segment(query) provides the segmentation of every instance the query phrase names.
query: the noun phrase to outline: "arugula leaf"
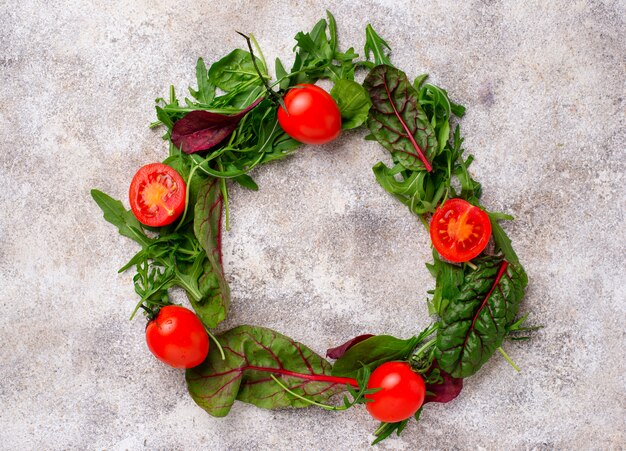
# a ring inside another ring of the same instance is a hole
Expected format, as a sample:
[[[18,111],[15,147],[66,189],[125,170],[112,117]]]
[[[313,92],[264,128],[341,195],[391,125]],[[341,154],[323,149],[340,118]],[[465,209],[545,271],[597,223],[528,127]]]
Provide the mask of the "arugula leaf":
[[[310,404],[286,391],[271,379],[272,374],[293,392],[310,400],[319,402],[327,400],[334,394],[345,389],[348,379],[330,376],[330,363],[300,343],[267,328],[250,326],[239,326],[224,333],[217,337],[225,352],[224,360],[215,346],[211,347],[207,359],[197,367],[187,370],[186,376],[189,392],[196,403],[213,416],[220,417],[227,415],[236,399],[267,409],[286,407],[306,407]]]
[[[365,31],[366,35],[366,40],[364,48],[364,54],[369,62],[371,53],[373,56],[375,65],[385,65],[392,66],[389,56],[390,47],[386,41],[379,36],[370,24],[368,24]]]
[[[196,69],[196,74],[198,87],[197,91],[189,88],[190,93],[196,100],[202,104],[209,105],[215,97],[215,87],[212,83],[209,77],[207,69],[202,58],[198,58]]]
[[[121,202],[112,198],[101,191],[92,188],[91,196],[104,213],[104,219],[118,228],[120,234],[132,239],[141,245],[146,247],[153,241],[144,234],[141,224],[130,210],[126,210]]]
[[[330,94],[336,102],[339,108],[341,115],[343,129],[352,129],[361,126],[367,119],[370,108],[372,103],[366,90],[359,84],[351,80],[340,79],[335,82]]]

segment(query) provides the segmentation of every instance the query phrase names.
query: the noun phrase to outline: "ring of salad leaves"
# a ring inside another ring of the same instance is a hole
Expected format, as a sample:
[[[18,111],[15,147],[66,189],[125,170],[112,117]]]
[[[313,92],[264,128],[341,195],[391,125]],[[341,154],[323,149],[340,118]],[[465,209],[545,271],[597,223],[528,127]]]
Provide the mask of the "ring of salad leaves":
[[[186,207],[181,219],[171,225],[153,230],[142,225],[120,202],[95,189],[91,194],[104,213],[104,218],[142,248],[119,272],[135,268],[134,285],[140,299],[132,316],[141,308],[149,312],[171,303],[168,290],[174,286],[183,287],[196,314],[210,331],[227,317],[231,298],[221,259],[222,215],[229,228],[228,182],[253,190],[259,189],[249,174],[254,167],[287,157],[302,145],[283,132],[276,119],[282,93],[298,84],[327,79],[334,83],[330,93],[338,104],[344,129],[368,128],[366,139],[377,141],[391,153],[392,166],[379,162],[372,168],[378,184],[410,210],[428,229],[428,218],[445,199],[460,198],[479,206],[482,187],[468,172],[474,157],[465,156],[458,122],[466,108],[450,100],[446,91],[426,81],[426,74],[412,80],[390,62],[390,46],[367,24],[363,59],[351,48],[339,50],[335,19],[330,13],[309,31],[296,34],[295,59],[290,72],[277,57],[274,64],[275,81],[271,79],[267,62],[254,37],[248,37],[248,51],[238,48],[208,67],[200,57],[196,67],[197,88],[189,88],[191,98],[179,99],[171,86],[168,99],[156,99],[157,121],[150,126],[167,128],[163,138],[169,145],[169,155],[163,162],[176,170],[187,183]],[[518,318],[518,309],[528,279],[499,221],[513,219],[504,213],[489,213],[493,236],[492,245],[475,260],[458,265],[443,260],[433,250],[433,262],[426,264],[436,281],[426,304],[435,321],[415,336],[403,340],[387,335],[362,335],[326,352],[334,364],[300,343],[265,327],[243,325],[219,334],[204,363],[185,372],[189,391],[196,403],[214,417],[226,416],[236,399],[265,408],[320,406],[328,410],[343,410],[367,401],[367,381],[373,369],[388,361],[406,361],[424,378],[427,388],[426,402],[449,402],[461,392],[464,378],[473,375],[497,350],[517,369],[501,347],[504,339],[523,340],[533,328],[523,325],[527,315]],[[396,423],[382,423],[375,433],[374,444],[405,428],[409,420]],[[333,395],[348,391],[340,405],[326,403]],[[368,71],[363,85],[354,81],[356,71]],[[414,416],[419,420],[423,407]]]

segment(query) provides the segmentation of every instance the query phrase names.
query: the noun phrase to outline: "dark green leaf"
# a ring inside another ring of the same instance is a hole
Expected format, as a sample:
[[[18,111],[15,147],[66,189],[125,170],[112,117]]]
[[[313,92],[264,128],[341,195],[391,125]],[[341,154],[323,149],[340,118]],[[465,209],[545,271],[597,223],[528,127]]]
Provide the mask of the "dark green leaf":
[[[258,191],[259,188],[255,181],[249,175],[245,174],[235,177],[232,179],[242,186],[246,188],[254,191]]]
[[[437,252],[433,249],[433,255],[434,263],[429,268],[436,279],[436,286],[433,297],[428,304],[429,314],[435,314],[441,317],[441,312],[445,309],[451,299],[455,298],[458,294],[464,279],[464,273],[462,267],[442,261],[438,256]]]
[[[287,76],[288,74],[282,63],[279,58],[276,58],[275,63],[275,73],[277,80],[280,80],[279,85],[280,89],[285,90],[289,87],[289,79]]]
[[[371,70],[363,84],[370,96],[372,103],[372,107],[369,112],[368,127],[379,143],[392,153],[393,157],[407,169],[416,171],[425,169],[429,172],[432,168],[431,162],[438,150],[437,139],[426,114],[418,103],[418,95],[403,72],[390,66],[380,65]]]
[[[351,377],[356,378],[364,366],[370,370],[374,369],[383,363],[394,360],[405,360],[419,342],[416,336],[406,340],[402,340],[388,335],[377,335],[360,342],[348,349],[342,357],[336,361],[331,372],[334,376]]]
[[[355,128],[363,124],[367,119],[369,110],[372,104],[370,99],[364,88],[359,84],[351,80],[339,79],[335,83],[330,93],[337,104],[341,113],[342,123],[342,129],[349,129]]]
[[[435,353],[435,357],[442,370],[457,378],[464,378],[473,375],[491,356],[501,344],[507,332],[507,325],[514,321],[527,282],[526,275],[519,266],[496,257],[484,257],[473,261],[477,269],[467,273],[457,295],[453,297],[441,312],[441,326],[438,332]]]
[[[200,366],[187,370],[186,377],[190,394],[196,403],[210,414],[219,417],[227,415],[236,399],[264,408],[271,409],[285,407],[306,407],[310,404],[293,396],[282,389],[270,376],[273,375],[294,392],[313,401],[322,402],[337,392],[345,390],[345,384],[335,378],[330,378],[330,364],[324,359],[305,346],[285,336],[266,328],[249,326],[239,326],[217,337],[225,352],[226,357],[223,361],[216,347],[211,347],[208,357]]]

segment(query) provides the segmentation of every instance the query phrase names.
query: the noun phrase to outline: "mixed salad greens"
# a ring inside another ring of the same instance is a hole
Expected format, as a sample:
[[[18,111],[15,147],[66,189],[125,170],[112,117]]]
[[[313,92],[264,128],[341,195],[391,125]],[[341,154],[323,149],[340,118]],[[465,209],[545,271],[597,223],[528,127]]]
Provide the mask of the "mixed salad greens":
[[[134,283],[139,299],[133,315],[142,308],[152,323],[172,304],[168,290],[174,286],[183,287],[198,318],[216,343],[204,353],[201,363],[173,365],[187,367],[186,378],[190,394],[198,405],[214,416],[226,416],[236,399],[266,408],[319,406],[329,410],[341,410],[364,403],[373,417],[381,420],[374,444],[394,433],[400,434],[411,418],[419,419],[425,402],[449,402],[461,392],[464,378],[472,376],[498,349],[513,366],[501,347],[505,339],[526,339],[531,328],[517,315],[528,279],[499,220],[513,219],[505,214],[487,212],[480,204],[481,186],[468,171],[474,157],[465,155],[458,121],[466,109],[450,100],[446,91],[427,82],[424,74],[410,81],[407,74],[392,65],[389,45],[368,24],[363,59],[351,48],[340,50],[335,19],[330,13],[308,32],[297,32],[294,61],[289,72],[278,57],[274,62],[275,79],[268,72],[268,64],[254,36],[245,36],[248,50],[237,49],[207,67],[202,58],[196,65],[197,87],[189,89],[190,96],[180,100],[171,86],[168,98],[156,99],[157,120],[151,127],[164,127],[169,154],[160,173],[142,175],[131,187],[132,212],[98,189],[91,194],[104,213],[104,218],[118,228],[119,233],[136,241],[142,247],[120,271],[135,269]],[[214,336],[209,332],[227,317],[231,298],[221,259],[222,214],[229,229],[228,186],[233,182],[253,191],[259,188],[250,174],[255,167],[289,156],[305,142],[328,142],[343,129],[368,128],[366,139],[375,140],[391,153],[391,166],[379,161],[372,169],[378,184],[419,218],[434,239],[433,262],[426,265],[436,280],[427,303],[434,322],[412,338],[402,339],[386,335],[361,335],[327,352],[333,364],[304,345],[265,327],[243,325]],[[171,190],[163,199],[178,199],[176,206],[148,202],[163,191],[154,187],[148,196],[145,190],[157,182]],[[170,223],[153,226],[154,212],[162,206]],[[309,99],[308,109],[299,115],[290,96]],[[324,78],[334,83],[329,95],[312,84]],[[399,408],[386,402],[392,395],[401,398],[401,419],[394,417]],[[390,374],[400,375],[401,384],[391,387],[382,382]],[[168,340],[163,336],[147,340],[155,355],[167,362],[170,357],[157,355],[154,340]],[[332,396],[345,391],[342,405],[326,404]],[[324,119],[313,127],[316,136],[307,136],[308,121]],[[353,80],[357,71],[368,71],[362,85]],[[177,207],[179,216],[171,216]]]

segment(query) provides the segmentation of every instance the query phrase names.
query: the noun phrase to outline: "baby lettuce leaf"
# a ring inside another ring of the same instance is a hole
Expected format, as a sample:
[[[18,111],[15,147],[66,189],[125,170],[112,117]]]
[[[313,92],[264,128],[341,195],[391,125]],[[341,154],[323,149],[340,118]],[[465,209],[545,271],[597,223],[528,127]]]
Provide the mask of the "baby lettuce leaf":
[[[418,102],[418,94],[409,81],[405,73],[388,65],[379,65],[370,71],[363,84],[370,96],[372,103],[367,124],[372,136],[384,147],[391,152],[395,160],[401,164],[404,168],[416,171],[421,170],[432,171],[432,160],[438,151],[437,138],[427,116]]]
[[[484,257],[473,261],[477,268],[466,273],[457,295],[453,297],[441,311],[440,327],[437,334],[436,346],[434,355],[441,369],[458,379],[472,376],[491,356],[501,344],[507,332],[507,325],[513,322],[527,283],[527,278],[522,268],[499,257]]]
[[[210,149],[219,144],[234,131],[242,118],[262,101],[261,97],[250,105],[238,113],[233,115],[228,115],[206,111],[198,110],[189,113],[175,123],[172,130],[171,137],[172,142],[184,152],[189,154]]]
[[[311,405],[293,396],[281,388],[271,377],[273,375],[294,392],[317,402],[324,402],[334,394],[344,390],[349,380],[330,376],[331,367],[328,362],[305,346],[281,334],[266,328],[243,325],[230,330],[217,337],[224,350],[226,359],[222,359],[217,347],[211,347],[206,360],[201,365],[186,371],[186,378],[190,394],[196,403],[210,414],[217,417],[222,417],[227,415],[236,399],[264,408],[271,409],[285,407],[306,407]]]
[[[349,348],[335,363],[332,369],[332,374],[335,376],[350,377],[357,378],[359,372],[364,366],[373,371],[377,367],[386,362],[394,360],[405,360],[419,342],[419,338],[415,337],[405,340],[400,339],[387,335],[377,335],[362,341]]]
[[[225,278],[222,265],[221,242],[221,221],[223,206],[223,197],[220,187],[219,179],[210,177],[200,189],[194,212],[194,234],[206,253],[207,259],[203,264],[203,270],[198,281],[202,297],[198,299],[189,298],[194,309],[205,325],[211,329],[226,318],[230,304],[230,288]]]
[[[331,95],[338,105],[341,115],[343,129],[351,129],[361,126],[367,119],[369,110],[372,104],[367,92],[361,85],[351,80],[339,79],[336,82],[330,92]]]

